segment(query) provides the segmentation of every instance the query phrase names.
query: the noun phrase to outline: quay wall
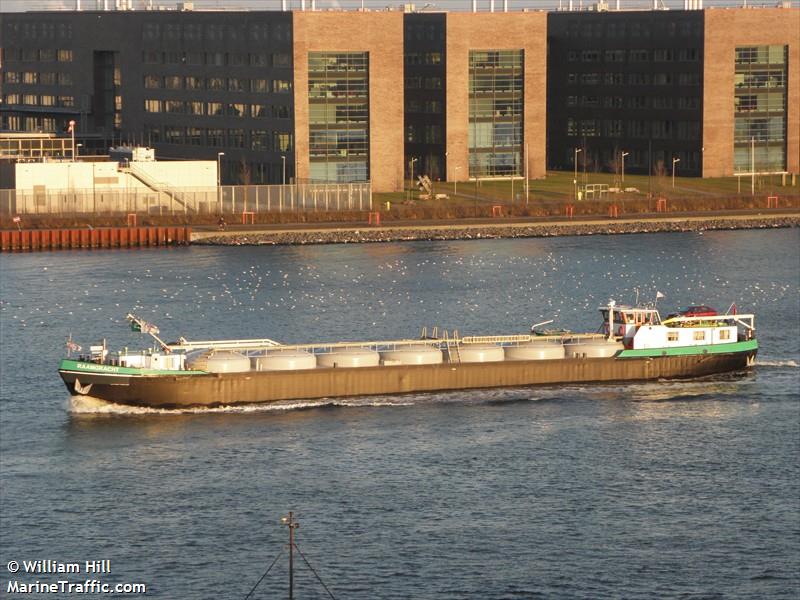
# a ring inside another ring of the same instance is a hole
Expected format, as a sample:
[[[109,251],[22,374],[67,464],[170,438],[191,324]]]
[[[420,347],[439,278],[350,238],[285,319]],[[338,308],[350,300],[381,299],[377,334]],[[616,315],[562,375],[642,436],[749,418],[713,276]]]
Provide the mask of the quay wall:
[[[514,222],[494,224],[420,225],[376,227],[365,224],[361,227],[314,229],[304,228],[274,230],[217,232],[194,232],[191,243],[203,245],[291,245],[446,240],[545,237],[583,235],[601,235],[670,232],[795,227],[800,226],[800,213],[786,213],[779,215],[756,215],[752,216],[654,219],[604,220],[560,222]]]

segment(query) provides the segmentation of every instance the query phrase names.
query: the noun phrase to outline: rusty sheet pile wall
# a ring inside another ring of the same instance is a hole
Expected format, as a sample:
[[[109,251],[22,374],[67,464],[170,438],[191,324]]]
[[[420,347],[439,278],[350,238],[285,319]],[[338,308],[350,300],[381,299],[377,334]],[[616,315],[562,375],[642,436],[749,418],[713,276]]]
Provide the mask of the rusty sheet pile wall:
[[[191,236],[191,227],[111,227],[111,228],[34,230],[8,230],[0,231],[0,252],[15,251],[69,249],[114,248],[148,247],[182,245],[189,244]]]

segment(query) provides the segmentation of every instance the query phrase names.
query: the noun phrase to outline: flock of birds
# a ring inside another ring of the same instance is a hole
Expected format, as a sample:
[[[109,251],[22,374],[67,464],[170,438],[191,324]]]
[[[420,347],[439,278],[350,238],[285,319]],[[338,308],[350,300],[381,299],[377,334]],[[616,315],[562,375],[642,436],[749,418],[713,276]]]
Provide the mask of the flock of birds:
[[[317,246],[312,248],[190,249],[185,255],[163,251],[116,253],[83,272],[60,268],[52,255],[27,255],[32,270],[6,270],[0,313],[5,331],[41,327],[111,336],[111,323],[124,323],[125,313],[132,312],[185,338],[269,336],[288,343],[295,342],[416,336],[422,327],[458,328],[462,334],[524,332],[532,323],[553,318],[553,326],[586,331],[600,325],[596,309],[613,297],[618,303],[653,302],[658,290],[667,296],[661,303],[674,310],[679,304],[702,303],[725,309],[734,300],[743,310],[757,310],[761,305],[782,302],[797,291],[797,282],[750,278],[743,282],[743,273],[715,267],[700,248],[621,253],[592,249],[591,242],[580,239],[555,250],[550,240],[402,244],[350,247]]]

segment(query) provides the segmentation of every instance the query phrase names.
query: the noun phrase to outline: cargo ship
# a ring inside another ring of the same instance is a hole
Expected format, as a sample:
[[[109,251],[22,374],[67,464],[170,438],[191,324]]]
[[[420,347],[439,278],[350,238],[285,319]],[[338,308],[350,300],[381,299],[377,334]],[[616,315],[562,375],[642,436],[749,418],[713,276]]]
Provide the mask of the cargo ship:
[[[113,403],[158,408],[206,407],[312,399],[538,385],[640,381],[699,377],[752,368],[758,348],[754,314],[738,314],[734,305],[722,315],[704,305],[679,312],[662,319],[656,307],[626,306],[610,301],[599,309],[603,320],[595,333],[540,332],[534,328],[523,334],[460,336],[457,331],[423,330],[419,338],[361,342],[282,344],[271,339],[248,339],[163,342],[157,327],[132,314],[126,316],[133,330],[148,334],[155,340],[149,349],[132,353],[126,349],[111,355],[104,343],[91,346],[88,354],[71,355],[82,350],[71,338],[67,341],[67,357],[60,362],[59,373],[72,396],[89,396]]]

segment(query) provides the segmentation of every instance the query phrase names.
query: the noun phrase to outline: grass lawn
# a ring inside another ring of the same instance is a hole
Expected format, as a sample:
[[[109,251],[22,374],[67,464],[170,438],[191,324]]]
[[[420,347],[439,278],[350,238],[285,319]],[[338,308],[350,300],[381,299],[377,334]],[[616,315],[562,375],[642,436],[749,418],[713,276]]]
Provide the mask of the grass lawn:
[[[581,191],[585,184],[605,184],[612,188],[632,188],[637,191],[610,193],[602,200],[619,201],[643,200],[649,197],[663,197],[672,202],[707,199],[724,197],[730,199],[739,197],[744,200],[752,198],[751,179],[745,176],[720,178],[675,177],[674,184],[670,176],[625,175],[624,185],[614,173],[584,173],[578,172],[578,187]],[[451,206],[469,206],[479,204],[525,204],[526,198],[523,179],[513,180],[513,195],[511,179],[460,182],[456,185],[451,182],[434,182],[434,194],[448,194],[447,204]],[[527,198],[529,203],[572,202],[576,197],[573,172],[558,172],[552,171],[544,178],[531,180]],[[761,198],[772,195],[787,197],[800,195],[800,181],[797,177],[793,186],[790,175],[786,177],[786,186],[782,185],[781,176],[757,176],[755,183],[755,196]],[[429,204],[438,202],[418,199],[419,191],[373,194],[375,207],[385,206],[385,202],[407,204],[411,201]],[[582,194],[583,199],[593,199]]]

